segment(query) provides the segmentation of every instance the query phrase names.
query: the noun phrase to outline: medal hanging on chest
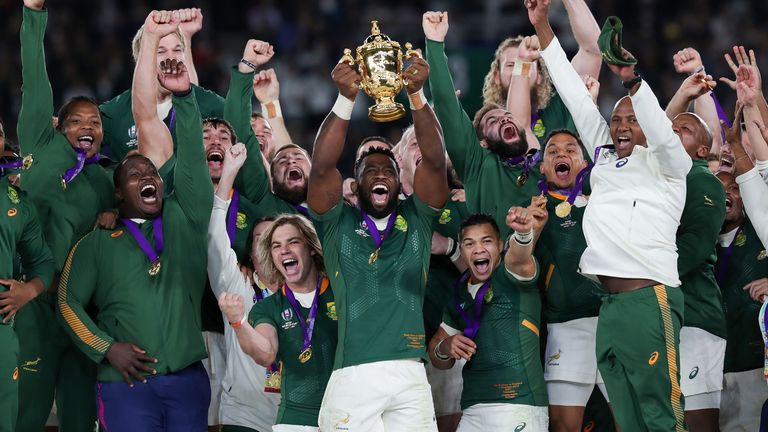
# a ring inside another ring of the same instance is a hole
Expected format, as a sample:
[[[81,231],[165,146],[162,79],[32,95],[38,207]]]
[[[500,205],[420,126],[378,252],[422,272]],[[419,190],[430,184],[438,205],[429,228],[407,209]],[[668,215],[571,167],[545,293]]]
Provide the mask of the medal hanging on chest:
[[[125,225],[127,229],[137,242],[140,248],[150,262],[148,273],[151,276],[155,276],[160,272],[161,268],[160,254],[164,248],[162,220],[162,213],[153,220],[153,235],[155,246],[153,247],[141,231],[137,224],[131,220],[126,218],[120,218],[121,222]]]
[[[281,361],[279,364],[275,363],[266,368],[266,375],[265,386],[264,391],[268,393],[280,393],[281,387],[282,363]]]
[[[286,282],[284,286],[284,290],[286,297],[295,313],[301,327],[303,336],[303,341],[302,350],[298,357],[301,364],[306,363],[311,359],[313,352],[311,342],[314,326],[316,319],[320,291],[323,279],[323,275],[319,275],[312,304],[311,304],[308,316],[306,322],[302,317],[300,305],[296,299],[294,294]]]
[[[370,254],[368,261],[368,265],[373,265],[377,260],[384,241],[391,233],[394,226],[397,215],[396,210],[390,215],[385,229],[383,233],[380,233],[375,223],[365,212],[361,210],[362,217],[371,236],[377,248]]]
[[[101,159],[101,155],[97,154],[89,158],[86,157],[86,151],[79,149],[75,149],[76,155],[76,161],[75,165],[65,171],[65,172],[61,177],[61,185],[63,190],[67,190],[68,183],[75,179],[78,174],[82,171],[85,165],[95,164]]]
[[[570,215],[576,198],[581,194],[586,177],[591,171],[595,164],[589,164],[589,165],[580,170],[576,177],[573,187],[568,192],[567,197],[562,194],[558,194],[549,192],[546,179],[542,179],[538,186],[543,195],[548,193],[552,196],[564,200],[555,206],[555,215],[560,218],[565,218]],[[598,146],[595,151],[594,160],[596,160],[603,146]]]

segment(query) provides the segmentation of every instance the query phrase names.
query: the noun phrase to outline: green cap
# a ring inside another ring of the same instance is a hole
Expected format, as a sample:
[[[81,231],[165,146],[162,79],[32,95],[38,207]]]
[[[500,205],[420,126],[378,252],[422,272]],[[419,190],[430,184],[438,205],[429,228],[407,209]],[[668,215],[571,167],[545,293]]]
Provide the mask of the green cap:
[[[609,16],[602,29],[598,39],[598,45],[604,60],[607,64],[626,66],[634,65],[638,62],[633,56],[626,60],[623,56],[622,35],[623,25],[620,19],[615,16]]]

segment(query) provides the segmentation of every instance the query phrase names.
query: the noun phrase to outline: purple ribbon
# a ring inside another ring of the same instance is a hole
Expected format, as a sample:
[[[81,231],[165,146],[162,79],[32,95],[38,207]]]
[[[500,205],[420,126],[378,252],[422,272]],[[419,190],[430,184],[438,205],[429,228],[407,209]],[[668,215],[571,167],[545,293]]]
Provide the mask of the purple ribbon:
[[[310,308],[309,315],[306,321],[302,318],[300,306],[295,297],[287,282],[284,284],[286,297],[297,316],[304,336],[302,351],[305,350],[311,346],[311,340],[316,316],[318,307],[319,294],[323,279],[323,274],[319,275],[312,304]]]
[[[459,301],[459,290],[468,282],[470,274],[468,270],[466,270],[459,279],[455,285],[457,302],[455,305],[458,312],[467,325],[463,331],[464,335],[473,340],[480,328],[481,315],[482,311],[482,305],[485,294],[491,284],[491,277],[480,287],[474,298],[474,305],[473,314],[472,318],[464,309]]]
[[[86,158],[86,151],[79,149],[74,149],[76,153],[76,157],[77,159],[75,165],[65,171],[65,172],[62,176],[62,181],[66,184],[68,184],[81,172],[85,165],[96,164],[101,158],[101,154],[96,154],[90,158]]]
[[[233,188],[230,205],[228,209],[227,216],[227,221],[226,225],[227,229],[227,233],[230,241],[230,246],[234,245],[237,223],[237,219],[239,208],[239,199],[240,201],[239,193]]]
[[[557,191],[564,196],[566,194],[562,192],[567,192],[567,202],[573,204],[576,198],[582,191],[584,181],[595,165],[595,163],[603,146],[599,146],[595,148],[595,153],[592,164],[590,163],[578,173],[573,187],[568,191]],[[548,184],[545,178],[539,181],[538,186],[543,195],[548,193]]]
[[[294,204],[293,206],[295,209],[297,211],[306,217],[309,218],[309,213],[308,209],[304,206],[298,204]]]
[[[397,213],[396,210],[390,215],[388,220],[387,225],[383,233],[380,233],[375,223],[365,212],[361,210],[361,213],[364,220],[367,228],[373,239],[377,249],[380,249],[382,245],[384,240],[388,237],[394,227],[394,223],[397,217]]]
[[[170,111],[169,130],[173,131],[175,123],[176,115],[175,107],[172,107]]]
[[[4,177],[6,169],[14,169],[19,168],[23,166],[24,162],[22,158],[7,158],[3,157],[5,158],[0,158],[0,177]]]
[[[255,283],[251,285],[254,291],[253,299],[253,303],[257,303],[263,300],[264,299],[264,295],[261,289],[258,285],[258,284]]]
[[[718,100],[714,92],[715,91],[710,91],[710,95],[714,102],[717,113],[719,119],[723,121],[728,128],[731,128],[732,125],[728,118],[728,117]],[[723,141],[725,141],[725,132],[721,127],[721,133]]]
[[[743,227],[743,226],[739,226],[732,241],[731,242],[724,252],[722,259],[718,260],[719,264],[719,268],[716,275],[716,279],[719,285],[723,284],[727,275],[727,272],[733,252],[734,246]]]
[[[152,247],[136,223],[127,218],[120,218],[121,222],[125,225],[129,232],[134,237],[142,251],[148,259],[150,263],[156,263],[159,259],[159,254],[163,252],[164,247],[162,221],[162,213],[153,220],[153,235],[155,247]]]

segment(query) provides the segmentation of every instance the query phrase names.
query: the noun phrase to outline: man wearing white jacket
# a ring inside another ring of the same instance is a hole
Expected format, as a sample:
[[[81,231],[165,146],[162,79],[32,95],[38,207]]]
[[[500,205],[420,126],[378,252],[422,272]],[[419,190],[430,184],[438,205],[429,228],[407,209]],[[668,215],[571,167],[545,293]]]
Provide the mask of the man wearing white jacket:
[[[679,333],[682,322],[683,300],[677,268],[676,234],[686,197],[686,176],[693,164],[648,85],[635,72],[634,65],[609,64],[610,70],[620,77],[629,94],[616,105],[609,123],[605,121],[559,44],[548,22],[548,0],[526,0],[529,17],[536,30],[542,49],[542,54],[557,90],[571,114],[590,156],[600,146],[591,175],[592,195],[584,217],[584,231],[587,247],[580,261],[580,273],[598,279],[608,293],[600,309],[597,332],[597,349],[598,365],[608,391],[616,421],[622,430],[636,430],[640,424],[647,430],[684,431],[682,398],[679,383]],[[613,63],[631,63],[632,56],[624,49],[623,60]]]

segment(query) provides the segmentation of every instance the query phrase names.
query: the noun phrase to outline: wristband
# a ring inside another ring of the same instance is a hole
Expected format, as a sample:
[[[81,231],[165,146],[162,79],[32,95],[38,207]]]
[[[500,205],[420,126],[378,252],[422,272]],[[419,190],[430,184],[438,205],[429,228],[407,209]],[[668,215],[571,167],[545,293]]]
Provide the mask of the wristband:
[[[694,75],[699,73],[701,72],[705,72],[705,67],[702,65],[690,74],[690,75]]]
[[[625,81],[622,82],[622,86],[628,90],[633,88],[634,86],[642,81],[642,78],[640,74],[635,71],[635,77],[629,80]]]
[[[531,77],[533,73],[536,69],[536,62],[530,62],[524,61],[517,59],[512,69],[512,76],[518,76]]]
[[[409,100],[410,104],[410,108],[413,110],[420,110],[428,103],[426,98],[422,87],[418,92],[408,95]]]
[[[243,317],[240,321],[236,322],[230,322],[229,324],[235,329],[239,329],[246,320],[247,319],[247,315],[245,313]]]
[[[344,120],[350,120],[351,116],[354,106],[354,102],[339,93],[335,103],[331,111],[338,117]]]
[[[244,58],[243,57],[240,61],[240,63],[242,63],[251,68],[254,72],[258,70],[258,66],[253,63],[249,61]]]
[[[518,245],[523,246],[527,246],[531,244],[533,239],[533,230],[525,233],[517,232],[517,231],[513,233],[512,238]]]
[[[280,104],[278,100],[274,100],[266,103],[261,103],[261,111],[264,116],[268,119],[272,119],[278,117],[282,117],[282,113]]]
[[[443,354],[439,349],[441,345],[446,339],[443,339],[436,345],[433,351],[436,358],[441,361],[447,361],[451,359],[452,358],[448,355]]]

